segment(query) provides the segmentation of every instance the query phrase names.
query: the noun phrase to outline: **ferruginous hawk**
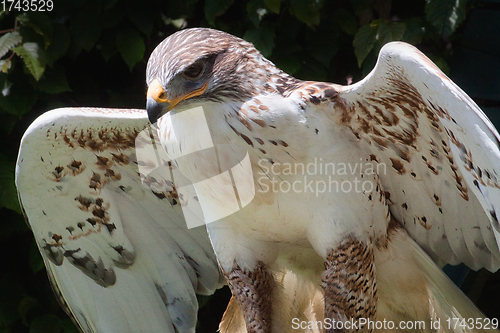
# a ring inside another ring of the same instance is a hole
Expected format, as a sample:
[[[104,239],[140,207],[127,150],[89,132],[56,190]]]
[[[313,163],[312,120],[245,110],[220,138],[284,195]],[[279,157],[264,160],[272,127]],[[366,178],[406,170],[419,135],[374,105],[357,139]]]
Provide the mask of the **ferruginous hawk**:
[[[464,263],[473,269],[484,267],[493,272],[500,267],[498,211],[500,207],[500,135],[475,103],[418,50],[404,43],[390,43],[382,48],[375,69],[363,80],[351,86],[297,80],[278,69],[246,41],[220,31],[199,28],[179,31],[162,42],[152,54],[147,67],[147,110],[61,109],[42,114],[28,129],[22,141],[16,172],[19,196],[58,295],[67,310],[85,332],[195,332],[197,305],[195,293],[210,294],[226,280],[233,295],[221,324],[221,332],[424,331],[475,331],[494,327],[440,270],[439,265]],[[207,227],[187,228],[194,215],[203,220]],[[468,325],[453,325],[458,319]]]

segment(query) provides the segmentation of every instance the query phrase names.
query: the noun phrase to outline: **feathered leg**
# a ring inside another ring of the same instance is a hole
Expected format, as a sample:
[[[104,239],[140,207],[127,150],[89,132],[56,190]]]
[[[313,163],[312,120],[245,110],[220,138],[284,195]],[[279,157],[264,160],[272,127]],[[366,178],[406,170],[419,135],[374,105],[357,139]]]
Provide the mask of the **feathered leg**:
[[[373,249],[366,243],[350,238],[345,241],[337,248],[333,249],[329,252],[325,261],[325,269],[322,280],[322,286],[324,290],[325,304],[325,318],[332,320],[333,327],[327,329],[326,333],[341,332],[371,331],[366,327],[361,327],[351,324],[353,323],[358,324],[360,318],[374,321],[376,316],[377,294]],[[334,323],[334,321],[343,323]]]
[[[241,309],[245,319],[248,333],[270,333],[272,325],[272,298],[274,283],[273,277],[265,264],[260,261],[253,271],[247,271],[242,269],[236,264],[230,272],[225,272],[225,276],[233,295]]]

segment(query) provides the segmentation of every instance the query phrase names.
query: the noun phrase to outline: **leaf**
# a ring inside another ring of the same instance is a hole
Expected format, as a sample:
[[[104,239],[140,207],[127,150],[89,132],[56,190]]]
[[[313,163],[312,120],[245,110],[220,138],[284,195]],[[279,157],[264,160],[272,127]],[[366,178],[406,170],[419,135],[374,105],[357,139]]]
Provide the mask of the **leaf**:
[[[79,54],[80,54],[82,50],[86,50],[88,52],[92,49],[99,38],[101,31],[99,23],[96,16],[91,14],[87,11],[83,11],[72,20],[69,31],[71,38],[71,53],[74,58]]]
[[[46,54],[47,62],[50,66],[57,60],[63,56],[67,54],[70,44],[70,35],[68,30],[65,25],[61,24],[54,24],[53,26],[54,30],[52,43],[47,47]]]
[[[268,24],[263,23],[259,28],[247,31],[243,37],[246,40],[254,44],[255,47],[261,52],[264,57],[269,57],[272,53],[272,51],[275,45],[274,41],[275,35],[274,27],[269,23],[265,22]]]
[[[129,0],[126,6],[128,15],[133,24],[142,32],[147,36],[149,36],[153,28],[153,20],[151,20],[152,15],[151,10],[153,9],[152,6],[143,5],[139,5],[137,1],[133,1]]]
[[[379,27],[377,36],[377,40],[380,46],[380,47],[389,42],[393,41],[397,41],[401,40],[404,34],[405,28],[405,23],[391,23],[383,22]]]
[[[15,163],[7,158],[8,157],[0,153],[0,207],[4,207],[15,211],[22,214],[20,206],[18,201],[17,190],[15,184]]]
[[[117,26],[120,22],[122,22],[127,13],[126,14],[125,6],[118,6],[110,10],[104,11],[100,14],[99,18],[99,22],[101,30],[105,31],[109,28],[113,28]]]
[[[358,29],[358,24],[356,18],[353,14],[353,13],[342,7],[334,11],[333,16],[334,20],[338,23],[342,30],[343,31],[349,35],[350,35],[354,36],[356,33]]]
[[[441,35],[447,37],[453,33],[465,18],[466,14],[466,4],[467,0],[426,0],[425,11],[427,20],[435,27]]]
[[[295,74],[303,80],[320,81],[327,81],[327,68],[320,63],[311,59],[304,59],[300,71]]]
[[[316,25],[320,24],[320,10],[323,5],[323,0],[290,0],[290,9],[294,15],[301,21],[305,23],[310,27]]]
[[[282,0],[264,0],[265,5],[274,13],[278,14],[280,11],[280,7]]]
[[[3,75],[1,76],[0,77],[0,83],[1,93],[3,97],[6,97],[10,95],[11,88],[12,86],[12,82],[11,82],[7,79],[7,75]]]
[[[101,37],[99,44],[101,54],[106,62],[108,62],[111,58],[117,51],[116,42],[116,36],[115,32],[106,31]]]
[[[246,7],[249,19],[254,23],[255,27],[259,26],[262,19],[268,12],[268,10],[266,9],[262,0],[252,0],[248,2]]]
[[[432,62],[438,66],[446,75],[449,75],[450,71],[450,68],[446,60],[443,58],[439,56],[432,56],[431,58]]]
[[[233,2],[233,0],[206,0],[205,3],[204,11],[205,13],[205,17],[210,25],[215,25],[215,17],[220,16],[225,13],[228,8],[230,7]]]
[[[36,43],[40,45],[42,49],[45,49],[45,42],[43,36],[39,34],[33,29],[30,27],[24,26],[20,26],[18,30],[22,38],[22,43],[26,43],[31,42]]]
[[[121,31],[117,33],[116,40],[116,46],[122,57],[129,67],[131,72],[136,63],[143,59],[144,54],[145,50],[145,45],[143,40],[140,35],[136,30],[130,28]]]
[[[302,63],[297,57],[293,56],[278,56],[280,57],[275,57],[275,62],[277,66],[285,72],[291,75],[293,75],[299,71],[301,69]]]
[[[25,79],[21,81],[19,80],[12,82],[9,81],[6,74],[0,73],[0,87],[2,90],[2,95],[0,98],[0,112],[4,112],[14,116],[18,119],[32,108],[35,103],[36,103],[37,97],[31,84]],[[2,115],[2,122],[0,123],[0,127],[8,132],[11,126],[10,122],[16,121],[6,115]]]
[[[354,50],[358,63],[359,68],[366,57],[370,52],[373,48],[377,40],[378,24],[366,24],[359,29],[355,36],[353,42]]]
[[[18,31],[12,31],[14,32],[9,32],[4,34],[0,39],[0,58],[2,57],[14,47],[22,41],[22,37]]]
[[[383,20],[375,20],[369,24],[365,25],[360,28],[355,36],[353,43],[355,50],[355,54],[357,58],[359,68],[362,64],[367,55],[373,50],[376,44],[380,48],[385,44],[392,41],[401,40],[403,37],[406,27],[404,23],[394,23]]]
[[[9,59],[5,59],[7,60],[0,60],[0,72],[4,73],[8,73],[12,65],[12,61]]]
[[[329,67],[331,60],[339,50],[338,42],[338,38],[340,33],[338,29],[335,25],[329,24],[328,25],[322,24],[314,31],[310,30],[306,32],[306,38],[308,54],[312,56],[315,60],[319,62],[327,68]]]
[[[39,90],[46,93],[52,94],[63,93],[61,92],[71,91],[68,82],[65,71],[63,67],[59,65],[55,65],[54,68],[50,69],[46,71],[41,79],[37,82],[36,87]]]
[[[425,23],[423,19],[419,17],[414,17],[408,19],[404,21],[406,28],[402,40],[414,45],[419,44],[422,40],[425,33]]]
[[[36,80],[39,80],[43,74],[46,66],[46,61],[45,54],[42,48],[36,43],[30,43],[25,43],[13,48],[13,52],[17,54],[23,59],[24,63],[31,73]]]
[[[17,18],[18,20],[23,26],[30,27],[38,34],[42,36],[45,44],[45,48],[51,44],[53,36],[53,29],[52,22],[46,14],[39,12],[28,12],[30,13],[19,15]]]
[[[198,9],[203,6],[199,0],[185,0],[181,1],[169,1],[168,12],[167,17],[173,20],[181,18],[187,18],[198,17],[198,21],[199,20],[206,16],[205,11],[201,16]],[[205,7],[207,4],[205,1]]]

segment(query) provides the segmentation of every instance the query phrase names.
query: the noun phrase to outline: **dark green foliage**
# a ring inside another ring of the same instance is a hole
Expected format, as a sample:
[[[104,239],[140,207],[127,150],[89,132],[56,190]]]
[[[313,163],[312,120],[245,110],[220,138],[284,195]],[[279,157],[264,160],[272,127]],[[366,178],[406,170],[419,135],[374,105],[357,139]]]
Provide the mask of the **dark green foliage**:
[[[247,39],[286,72],[304,80],[323,80],[343,84],[361,79],[373,66],[382,45],[393,40],[403,40],[416,45],[434,60],[445,72],[449,72],[448,62],[453,51],[460,45],[461,32],[473,7],[488,7],[484,3],[461,0],[420,0],[416,1],[366,0],[335,1],[321,0],[191,0],[185,1],[81,0],[75,1],[54,0],[52,12],[0,12],[0,138],[4,150],[0,154],[0,207],[3,213],[0,228],[0,252],[3,258],[0,273],[0,333],[45,332],[76,332],[75,328],[57,304],[48,283],[42,261],[31,234],[21,216],[14,184],[15,160],[21,137],[29,124],[40,114],[50,109],[63,106],[145,107],[145,67],[149,54],[161,40],[181,27],[203,26],[217,28]],[[214,332],[224,307],[212,299],[206,302],[198,332]],[[206,308],[215,306],[223,309],[215,312]],[[222,299],[227,302],[227,293]]]
[[[121,55],[123,59],[127,64],[131,71],[137,62],[141,61],[144,56],[145,49],[145,45],[143,40],[141,36],[138,31],[131,28],[127,28],[122,30],[117,33],[116,38],[116,43],[117,49]]]
[[[450,36],[457,28],[460,23],[465,19],[466,13],[466,6],[467,0],[427,0],[425,10],[427,20],[437,29],[438,33],[446,37]]]
[[[14,177],[15,166],[14,161],[10,160],[4,155],[0,153],[0,183],[2,186],[0,189],[0,206],[13,210],[20,214],[21,214],[21,210],[17,199],[16,190],[14,182],[15,175]]]

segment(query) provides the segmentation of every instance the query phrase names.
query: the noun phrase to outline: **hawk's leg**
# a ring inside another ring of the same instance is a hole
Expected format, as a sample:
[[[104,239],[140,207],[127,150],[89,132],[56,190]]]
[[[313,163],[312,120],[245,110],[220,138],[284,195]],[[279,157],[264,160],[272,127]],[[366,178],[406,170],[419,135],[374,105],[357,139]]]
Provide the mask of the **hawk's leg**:
[[[350,238],[341,243],[339,247],[334,249],[329,252],[325,261],[325,269],[322,280],[322,286],[324,290],[325,306],[325,317],[335,321],[350,322],[346,325],[331,325],[335,327],[327,330],[327,333],[340,332],[372,331],[367,326],[361,327],[357,326],[351,327],[351,322],[358,323],[361,318],[368,320],[375,321],[377,300],[376,290],[376,279],[373,250],[370,245],[352,238]]]
[[[246,322],[247,333],[267,333],[271,332],[271,317],[272,297],[274,282],[273,277],[264,263],[260,262],[253,271],[247,271],[242,269],[236,264],[230,272],[225,272],[225,276],[233,295],[241,309]]]

